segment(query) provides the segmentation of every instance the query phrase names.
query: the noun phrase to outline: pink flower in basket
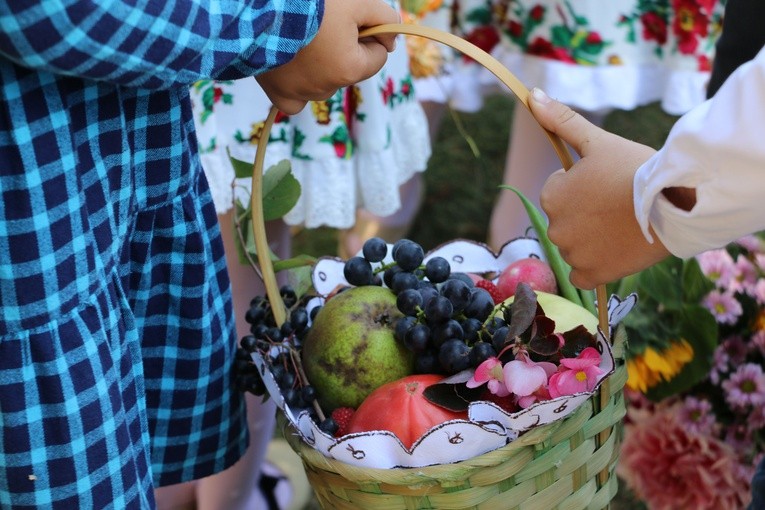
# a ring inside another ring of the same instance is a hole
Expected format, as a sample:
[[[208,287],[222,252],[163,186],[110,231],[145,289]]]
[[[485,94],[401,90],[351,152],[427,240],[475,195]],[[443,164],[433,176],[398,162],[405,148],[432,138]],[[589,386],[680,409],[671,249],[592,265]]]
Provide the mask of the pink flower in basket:
[[[501,361],[495,357],[490,357],[479,365],[476,369],[474,374],[466,384],[467,388],[475,388],[487,383],[487,387],[491,393],[500,397],[508,396],[510,392],[505,384],[503,368]]]
[[[562,358],[557,373],[551,376],[549,384],[549,389],[550,393],[553,398],[564,395],[591,391],[594,387],[602,371],[599,367],[601,357],[597,350],[591,347],[587,347],[575,358]]]

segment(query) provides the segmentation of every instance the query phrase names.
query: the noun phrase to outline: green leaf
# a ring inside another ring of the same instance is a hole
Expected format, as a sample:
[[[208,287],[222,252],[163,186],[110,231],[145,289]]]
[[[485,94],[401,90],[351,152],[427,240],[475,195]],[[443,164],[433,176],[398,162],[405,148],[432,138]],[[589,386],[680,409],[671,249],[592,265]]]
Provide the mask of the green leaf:
[[[235,177],[238,178],[251,178],[253,170],[253,162],[246,162],[232,157],[227,147],[228,156],[234,169]]]
[[[684,298],[685,302],[692,303],[698,303],[715,287],[714,283],[706,277],[702,271],[698,262],[694,257],[685,261],[683,266],[682,283],[685,293]]]
[[[586,308],[596,315],[595,307],[593,302],[583,302],[577,289],[569,280],[570,267],[562,258],[557,247],[549,239],[547,235],[547,225],[545,217],[531,201],[526,198],[520,190],[511,186],[501,184],[500,188],[508,189],[516,194],[522,202],[526,210],[532,225],[536,232],[541,246],[557,280],[561,295],[570,301]]]
[[[573,34],[569,28],[564,26],[559,25],[557,26],[553,26],[551,30],[551,42],[553,46],[560,48],[569,48],[573,46],[572,42]]]
[[[639,290],[641,297],[645,296],[662,304],[665,309],[677,309],[681,308],[683,301],[681,277],[683,264],[681,259],[674,257],[669,257],[663,261],[641,272],[639,278]]]
[[[268,169],[263,176],[263,209],[264,221],[272,220],[281,218],[291,210],[297,202],[300,196],[301,188],[300,184],[291,172],[291,166],[288,160],[282,160],[282,161]]]
[[[441,407],[454,412],[462,412],[467,410],[470,403],[479,399],[485,388],[480,386],[476,388],[468,388],[462,380],[464,377],[457,379],[451,377],[441,382],[428,386],[423,392],[423,396],[430,402]]]

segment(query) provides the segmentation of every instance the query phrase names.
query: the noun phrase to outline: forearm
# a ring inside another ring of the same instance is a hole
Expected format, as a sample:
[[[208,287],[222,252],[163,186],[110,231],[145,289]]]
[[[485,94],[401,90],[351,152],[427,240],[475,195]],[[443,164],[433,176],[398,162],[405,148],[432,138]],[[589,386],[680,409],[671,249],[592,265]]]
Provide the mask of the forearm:
[[[684,257],[722,246],[743,235],[765,229],[765,144],[763,138],[765,111],[765,53],[761,52],[754,61],[741,67],[717,93],[715,97],[682,117],[673,128],[664,147],[638,169],[634,181],[635,213],[646,237],[651,239],[648,229],[649,223],[658,237],[673,254]],[[677,187],[695,191],[695,196],[677,193]]]
[[[190,84],[201,78],[231,79],[254,75],[285,63],[316,34],[323,7],[322,0],[226,1],[189,0],[130,2],[123,0],[44,0],[37,2],[26,0],[7,0],[0,3],[0,54],[20,65],[50,72],[142,88],[164,88],[180,84]]]

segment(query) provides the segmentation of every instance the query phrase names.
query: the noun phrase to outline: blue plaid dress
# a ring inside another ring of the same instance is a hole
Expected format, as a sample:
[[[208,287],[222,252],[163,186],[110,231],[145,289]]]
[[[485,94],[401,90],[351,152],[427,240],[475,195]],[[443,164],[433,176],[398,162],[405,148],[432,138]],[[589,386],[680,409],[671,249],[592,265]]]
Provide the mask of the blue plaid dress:
[[[232,387],[232,363],[235,340],[229,284],[215,212],[199,161],[187,86],[202,78],[234,79],[253,75],[288,61],[316,32],[322,9],[321,0],[156,0],[7,0],[0,2],[0,508],[153,508],[153,488],[210,475],[237,461],[247,444],[247,433],[242,399]]]

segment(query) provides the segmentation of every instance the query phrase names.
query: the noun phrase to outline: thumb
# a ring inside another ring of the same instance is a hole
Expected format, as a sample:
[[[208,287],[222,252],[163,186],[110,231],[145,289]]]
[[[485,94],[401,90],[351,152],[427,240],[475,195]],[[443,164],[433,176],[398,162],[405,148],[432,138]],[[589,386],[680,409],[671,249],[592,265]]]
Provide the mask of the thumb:
[[[541,126],[560,137],[563,141],[567,143],[581,156],[585,156],[592,143],[598,139],[603,130],[589,121],[566,105],[550,98],[545,92],[538,88],[533,88],[529,96],[529,106],[532,113]]]
[[[357,24],[361,32],[361,30],[379,25],[400,23],[400,14],[387,3],[381,0],[367,0],[360,6],[357,4],[354,10],[357,17]],[[371,38],[385,47],[389,53],[395,49],[396,33],[389,34],[380,34],[370,38],[363,38],[361,43],[368,43]]]

